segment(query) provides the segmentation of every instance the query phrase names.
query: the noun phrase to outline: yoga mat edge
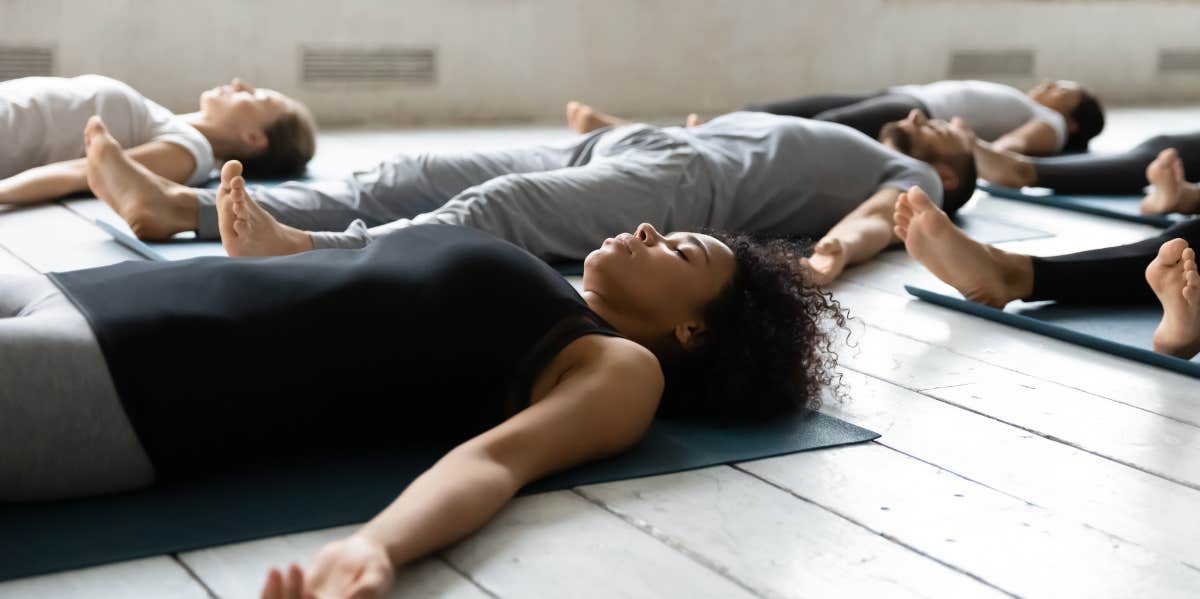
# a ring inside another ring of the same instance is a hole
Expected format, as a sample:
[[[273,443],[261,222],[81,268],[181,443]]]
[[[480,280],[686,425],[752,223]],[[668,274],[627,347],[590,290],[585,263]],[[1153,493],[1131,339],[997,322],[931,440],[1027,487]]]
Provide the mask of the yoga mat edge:
[[[118,243],[143,257],[153,261],[168,261],[166,257],[153,249],[143,242],[100,219],[95,219],[94,222],[98,227],[108,234]]]
[[[1158,367],[1194,377],[1200,378],[1200,364],[1090,335],[1028,317],[1008,312],[973,302],[941,294],[918,287],[906,285],[905,290],[918,299],[950,309],[1039,334],[1113,355]]]
[[[987,193],[991,196],[1056,208],[1158,227],[1166,228],[1178,222],[1165,216],[1147,216],[1106,209],[1070,200],[1072,196],[1048,195],[1043,196],[1039,195],[1027,194],[1018,189],[980,184],[979,189]],[[1094,196],[1099,199],[1104,196]]]

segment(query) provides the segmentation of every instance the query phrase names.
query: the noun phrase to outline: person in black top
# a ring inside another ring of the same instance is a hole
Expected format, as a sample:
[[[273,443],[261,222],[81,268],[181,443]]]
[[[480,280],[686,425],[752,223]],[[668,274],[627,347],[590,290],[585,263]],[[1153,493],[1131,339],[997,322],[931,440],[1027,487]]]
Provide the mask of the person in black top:
[[[1105,154],[1087,153],[1044,158],[1032,158],[999,149],[985,142],[976,140],[974,153],[979,175],[993,184],[1011,187],[1035,186],[1053,189],[1057,194],[1113,195],[1140,194],[1148,183],[1155,187],[1142,201],[1141,212],[1148,215],[1177,213],[1184,214],[1200,214],[1200,185],[1187,183],[1186,176],[1195,181],[1200,173],[1200,131],[1185,133],[1156,135],[1125,151]]]
[[[896,233],[903,240],[909,253],[942,280],[958,289],[967,299],[999,308],[1014,300],[1038,301],[1047,300],[1076,304],[1142,304],[1158,302],[1163,306],[1163,318],[1153,336],[1153,349],[1160,353],[1191,360],[1200,352],[1200,280],[1194,247],[1200,246],[1200,218],[1179,223],[1157,236],[1134,243],[1059,256],[1039,257],[1009,252],[969,239],[916,187],[901,196],[895,213]]]
[[[266,454],[346,449],[433,435],[461,442],[356,534],[323,548],[308,571],[270,572],[264,596],[380,594],[391,584],[393,568],[456,541],[482,526],[525,484],[549,473],[620,452],[638,441],[657,412],[717,419],[758,418],[815,405],[820,389],[833,381],[834,355],[824,331],[845,318],[836,302],[799,274],[800,247],[785,241],[758,243],[743,237],[686,233],[663,235],[647,223],[610,239],[586,258],[581,294],[545,263],[516,246],[465,226],[413,226],[361,250],[332,249],[274,258],[206,258],[174,263],[133,262],[42,277],[0,280],[0,487],[0,500],[39,500],[120,491]],[[255,209],[240,178],[226,168],[219,214],[230,244],[253,232]]]

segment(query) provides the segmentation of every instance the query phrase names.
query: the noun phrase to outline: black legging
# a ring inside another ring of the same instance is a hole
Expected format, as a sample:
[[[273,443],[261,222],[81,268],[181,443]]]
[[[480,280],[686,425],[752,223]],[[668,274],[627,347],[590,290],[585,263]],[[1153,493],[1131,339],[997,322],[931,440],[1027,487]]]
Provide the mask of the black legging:
[[[1085,153],[1033,159],[1036,171],[1036,185],[1050,188],[1061,194],[1139,194],[1147,183],[1145,172],[1147,167],[1164,148],[1176,147],[1183,162],[1186,175],[1194,178],[1200,175],[1200,130],[1193,133],[1155,136],[1124,152],[1110,155]]]
[[[928,115],[926,107],[915,98],[904,94],[881,91],[867,94],[833,94],[809,96],[777,102],[747,105],[743,110],[764,112],[840,123],[851,127],[876,139],[885,124],[903,119],[915,108]]]
[[[1144,270],[1156,256],[1162,244],[1176,238],[1184,238],[1194,248],[1200,249],[1200,219],[1194,219],[1173,226],[1157,236],[1131,244],[1051,257],[1033,257],[1033,293],[1029,301],[1053,300],[1063,303],[1086,304],[1124,304],[1157,303],[1157,298],[1144,279]]]

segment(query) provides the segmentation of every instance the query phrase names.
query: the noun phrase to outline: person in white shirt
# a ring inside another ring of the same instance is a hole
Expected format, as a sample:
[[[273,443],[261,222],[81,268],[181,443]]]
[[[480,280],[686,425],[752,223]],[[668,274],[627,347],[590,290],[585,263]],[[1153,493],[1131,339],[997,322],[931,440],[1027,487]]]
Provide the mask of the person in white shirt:
[[[997,151],[1007,151],[1029,156],[1045,156],[1086,151],[1090,140],[1102,131],[1104,124],[1104,110],[1093,94],[1075,82],[1063,80],[1045,82],[1025,92],[1004,84],[973,80],[948,80],[919,85],[905,85],[865,94],[825,94],[767,103],[749,105],[744,109],[843,123],[876,138],[886,123],[902,119],[913,109],[921,110],[928,118],[946,120],[961,118],[975,131],[979,139],[990,143]]]
[[[101,75],[85,75],[71,78],[29,77],[0,82],[0,204],[25,204],[38,202],[88,190],[83,128],[91,116],[98,115],[127,150],[130,157],[166,179],[198,186],[208,181],[214,165],[233,158],[243,161],[250,177],[279,178],[302,173],[315,150],[315,122],[304,104],[275,91],[254,88],[238,79],[202,92],[197,112],[177,115],[121,82]]]

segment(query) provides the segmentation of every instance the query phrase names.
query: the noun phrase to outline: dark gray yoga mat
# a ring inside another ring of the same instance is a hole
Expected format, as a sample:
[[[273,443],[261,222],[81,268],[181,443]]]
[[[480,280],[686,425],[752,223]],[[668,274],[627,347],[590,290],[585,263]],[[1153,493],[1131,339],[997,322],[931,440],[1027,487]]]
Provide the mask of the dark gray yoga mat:
[[[0,580],[29,576],[365,521],[384,508],[408,483],[451,448],[449,444],[397,448],[260,465],[248,465],[211,477],[161,485],[135,493],[49,503],[0,505]],[[818,413],[799,413],[765,423],[719,426],[659,419],[639,445],[620,456],[551,476],[527,487],[522,493],[534,493],[751,460],[807,450],[875,440],[879,434]]]
[[[1144,196],[1138,195],[1057,195],[1049,192],[1039,193],[1029,190],[987,185],[979,185],[980,189],[993,196],[1111,218],[1121,220],[1166,228],[1190,217],[1176,214],[1168,215],[1147,216],[1140,214],[1139,205]]]
[[[1050,302],[1028,303],[1014,302],[1003,311],[977,303],[912,286],[905,286],[906,290],[915,297],[951,309],[1093,349],[1200,378],[1200,358],[1190,361],[1153,352],[1151,344],[1153,333],[1162,317],[1162,311],[1160,307],[1143,305],[1125,306],[1086,306],[1060,305]]]

